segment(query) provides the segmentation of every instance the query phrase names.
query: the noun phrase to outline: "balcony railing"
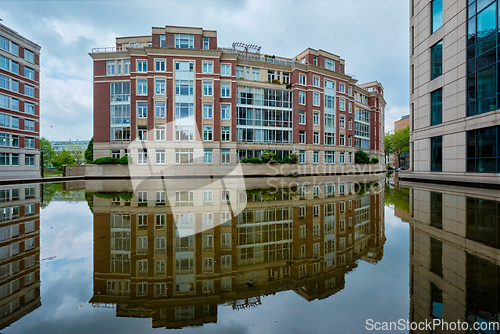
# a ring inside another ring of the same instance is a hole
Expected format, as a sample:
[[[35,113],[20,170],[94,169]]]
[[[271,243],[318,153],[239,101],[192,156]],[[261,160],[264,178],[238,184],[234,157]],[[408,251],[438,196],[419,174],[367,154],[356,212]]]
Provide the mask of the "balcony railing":
[[[270,58],[272,57],[266,57],[259,55],[247,55],[241,54],[237,57],[243,59],[255,60],[270,63],[287,65],[291,65],[296,62],[294,61],[296,60],[290,61],[285,60]]]
[[[92,48],[92,53],[107,53],[119,51],[122,51],[122,47],[102,47],[100,48]]]

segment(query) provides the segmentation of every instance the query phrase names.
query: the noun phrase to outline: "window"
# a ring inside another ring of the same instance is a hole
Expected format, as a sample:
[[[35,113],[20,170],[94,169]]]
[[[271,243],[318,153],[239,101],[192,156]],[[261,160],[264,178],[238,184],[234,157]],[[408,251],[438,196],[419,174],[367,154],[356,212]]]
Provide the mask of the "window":
[[[348,129],[351,130],[352,130],[352,118],[349,118],[348,123]]]
[[[25,113],[29,114],[33,114],[34,116],[35,112],[35,108],[34,104],[27,102],[25,102]]]
[[[431,171],[442,171],[442,136],[438,136],[440,137],[435,137],[431,138]]]
[[[204,103],[203,106],[203,118],[208,119],[214,118],[213,117],[213,105],[210,103]]]
[[[124,73],[125,75],[129,75],[130,73],[130,60],[124,60]]]
[[[194,48],[194,35],[182,34],[175,34],[175,48],[179,48],[192,49]]]
[[[221,129],[221,141],[225,142],[229,142],[230,140],[230,127],[224,126],[222,126]]]
[[[306,93],[303,91],[299,91],[299,104],[304,105],[306,104]]]
[[[299,124],[304,125],[306,124],[306,120],[305,111],[301,110],[299,110]]]
[[[26,60],[33,63],[35,62],[35,57],[34,53],[26,49],[24,51],[24,56],[25,60]]]
[[[138,103],[137,112],[138,118],[147,118],[147,103],[143,102],[139,102],[141,103]]]
[[[325,151],[325,163],[328,164],[334,164],[335,160],[334,157],[334,151]]]
[[[299,131],[299,144],[305,144],[306,142],[305,131],[301,131],[303,130]]]
[[[230,162],[230,150],[228,149],[222,149],[221,152],[221,163],[224,164],[229,164]]]
[[[203,49],[209,49],[209,38],[207,37],[203,37]]]
[[[320,86],[319,81],[319,77],[315,76],[313,78],[313,85],[317,87],[318,87]]]
[[[204,204],[212,204],[213,200],[213,191],[211,190],[204,190]]]
[[[155,217],[155,229],[158,230],[164,230],[166,225],[166,215],[164,214],[156,214]],[[163,204],[165,204],[165,191],[157,191],[156,194],[156,203]],[[163,238],[163,247],[161,248],[165,248],[165,238]],[[159,248],[161,247],[156,247]]]
[[[320,97],[319,93],[313,93],[313,105],[315,106],[319,106],[320,104]]]
[[[313,131],[313,144],[319,145],[319,132],[315,131],[314,133]]]
[[[193,162],[193,149],[175,149],[176,161],[175,163],[178,164],[192,164]]]
[[[339,155],[339,162],[340,164],[344,164],[345,162],[345,152],[340,152]],[[342,187],[341,188],[342,190]]]
[[[30,250],[35,248],[35,238],[30,238],[25,240],[25,251]]]
[[[299,74],[299,84],[304,85],[306,85],[306,76],[302,74]]]
[[[206,96],[212,96],[213,94],[213,82],[211,81],[203,81],[203,95]]]
[[[156,59],[155,62],[155,71],[160,72],[165,72],[166,68],[165,64],[166,64],[165,60],[163,59]]]
[[[306,225],[300,225],[299,228],[299,239],[305,239],[306,237]],[[301,207],[299,208],[304,208],[305,210],[305,207]],[[305,217],[305,212],[304,215]]]
[[[203,140],[206,141],[212,141],[213,139],[213,130],[212,126],[204,126],[203,129]]]
[[[213,235],[203,235],[203,250],[206,251],[213,251]]]
[[[143,141],[147,141],[147,133],[148,135],[147,127],[145,126],[138,126],[137,135],[138,133],[138,140]]]
[[[155,91],[156,95],[164,95],[165,93],[165,79],[156,79],[155,84]]]
[[[436,78],[440,76],[443,72],[442,49],[443,43],[441,40],[440,42],[431,47],[431,80]]]
[[[212,280],[204,280],[203,283],[203,293],[213,293],[214,291],[213,284],[214,286],[214,281]],[[207,270],[204,271],[207,272],[212,272],[213,269],[208,270],[208,268],[206,266]],[[204,259],[207,260],[212,260],[213,262],[213,259]],[[208,266],[208,264],[209,263],[204,262],[204,264],[206,263],[207,265]]]
[[[115,61],[113,60],[111,61],[106,61],[106,75],[110,76],[111,75],[115,75]],[[26,75],[26,70],[25,72],[25,77]]]
[[[314,151],[313,156],[313,162],[314,164],[318,164],[319,162],[319,151]]]
[[[165,102],[156,102],[155,105],[155,114],[156,118],[165,118]]]
[[[348,138],[348,146],[351,147],[352,147],[352,135],[349,135]]]
[[[221,119],[224,119],[229,120],[231,117],[231,109],[229,104],[221,104]]]
[[[467,172],[496,172],[500,171],[500,147],[496,143],[497,138],[500,138],[500,126],[491,127],[468,131],[467,134]]]
[[[35,80],[35,71],[32,69],[28,67],[25,67],[24,70],[24,75],[27,79],[34,80]]]
[[[345,84],[340,83],[339,86],[339,92],[344,93],[345,93]]]
[[[137,72],[147,72],[147,61],[143,60],[138,60],[137,63]]]
[[[203,73],[213,73],[213,62],[203,62]]]
[[[228,82],[221,82],[221,97],[230,97],[230,83]]]
[[[340,134],[339,137],[339,145],[341,146],[345,146],[345,136],[344,134]]]
[[[147,227],[148,221],[148,215],[146,214],[138,214],[137,217],[137,223],[138,227]]]
[[[137,94],[140,95],[147,95],[147,80],[137,80]]]
[[[325,57],[325,69],[326,69],[330,70],[335,71],[335,61],[331,59]]]
[[[352,96],[352,88],[350,85],[348,88],[348,95]]]
[[[341,111],[345,111],[345,99],[343,98],[339,98],[339,110]]]
[[[345,129],[345,116],[339,116],[339,128],[341,129]]]
[[[221,76],[227,76],[231,75],[231,65],[229,64],[221,64]]]
[[[433,33],[437,31],[443,24],[443,0],[434,0],[432,1],[431,2],[431,33]]]
[[[29,137],[25,137],[25,148],[35,148],[35,138]]]
[[[32,97],[35,97],[35,88],[32,86],[25,84],[24,87],[24,91],[25,95]],[[14,107],[13,109],[15,109]]]
[[[156,164],[165,164],[165,149],[156,149]]]
[[[35,131],[35,121],[30,120],[26,120],[25,118],[25,130],[28,131]]]
[[[260,69],[256,68],[252,68],[252,80],[256,81],[260,81]]]
[[[437,90],[432,92],[431,93],[431,125],[435,125],[443,123],[442,122],[442,90],[441,88]]]
[[[313,125],[320,125],[319,122],[319,112],[314,112],[313,115]]]
[[[299,163],[301,164],[305,164],[306,162],[306,155],[305,151],[301,151],[303,150],[299,151]]]
[[[204,163],[207,164],[211,164],[212,162],[212,149],[205,149],[204,152]]]
[[[352,113],[352,108],[353,110],[352,106],[353,108],[353,104],[350,100],[348,103],[348,112],[351,113]]]
[[[138,164],[147,164],[147,151],[145,150],[138,152]]]

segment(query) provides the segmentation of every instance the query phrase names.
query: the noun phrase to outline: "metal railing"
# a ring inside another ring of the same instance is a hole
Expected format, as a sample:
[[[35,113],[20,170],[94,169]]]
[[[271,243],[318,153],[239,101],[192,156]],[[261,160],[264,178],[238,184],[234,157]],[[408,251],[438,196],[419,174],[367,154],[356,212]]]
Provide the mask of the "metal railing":
[[[99,48],[92,48],[92,53],[106,53],[111,52],[122,51],[122,47],[101,47]]]
[[[241,54],[237,57],[243,59],[245,59],[254,60],[271,63],[278,64],[291,65],[296,62],[295,60],[291,61],[284,60],[271,58],[272,57],[266,57],[259,55],[247,55]]]

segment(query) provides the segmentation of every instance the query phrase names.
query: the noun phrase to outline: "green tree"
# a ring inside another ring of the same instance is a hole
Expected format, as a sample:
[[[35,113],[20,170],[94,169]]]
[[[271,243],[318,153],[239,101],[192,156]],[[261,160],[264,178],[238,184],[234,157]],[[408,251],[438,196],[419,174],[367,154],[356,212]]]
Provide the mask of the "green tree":
[[[79,165],[84,164],[85,160],[84,155],[84,151],[82,147],[76,144],[73,144],[69,146],[67,150],[68,150],[75,161],[75,164]]]
[[[86,163],[89,164],[90,164],[94,161],[93,156],[93,138],[91,138],[91,139],[89,142],[87,149],[86,149],[84,154]]]
[[[399,165],[401,154],[405,152],[409,152],[409,142],[410,138],[409,129],[409,125],[405,128],[394,132],[393,137],[393,152],[396,156],[398,160],[398,165]]]
[[[391,205],[398,209],[399,209],[408,213],[410,212],[409,199],[410,201],[409,192],[408,188],[399,187],[397,188],[390,185],[385,185],[385,192],[384,196],[386,205]]]
[[[43,155],[44,159],[43,164],[43,168],[46,169],[52,165],[52,161],[55,155],[55,152],[51,144],[46,138],[42,137],[40,140],[40,150],[44,150]]]
[[[57,168],[58,172],[62,170],[62,165],[72,165],[76,164],[75,160],[72,156],[70,152],[66,150],[63,150],[54,157],[52,161],[52,165]]]
[[[385,141],[384,143],[385,147],[385,151],[386,161],[388,161],[388,159],[389,155],[393,153],[393,138],[394,134],[390,132],[389,132],[385,134]]]

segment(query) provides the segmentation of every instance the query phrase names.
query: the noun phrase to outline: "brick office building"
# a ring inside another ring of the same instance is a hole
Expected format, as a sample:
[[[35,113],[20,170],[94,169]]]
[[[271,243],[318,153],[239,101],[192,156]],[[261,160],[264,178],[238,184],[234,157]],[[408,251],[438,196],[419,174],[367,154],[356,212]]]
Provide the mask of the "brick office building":
[[[39,176],[39,121],[40,117],[39,106],[40,93],[39,88],[39,63],[40,46],[28,40],[0,23],[0,178],[26,178]]]
[[[94,158],[130,154],[140,163],[233,163],[242,158],[259,157],[263,150],[272,150],[281,158],[292,152],[299,154],[301,163],[354,164],[354,151],[361,149],[383,161],[385,103],[382,84],[375,82],[358,85],[356,79],[345,73],[345,61],[338,56],[322,50],[307,49],[292,59],[264,55],[238,50],[238,46],[229,49],[217,47],[217,32],[195,28],[166,26],[152,29],[152,35],[146,36],[116,38],[116,47],[93,49],[91,56],[94,62]],[[129,144],[136,139],[144,142],[144,149],[130,149]],[[203,142],[202,148],[195,148],[192,142]]]

